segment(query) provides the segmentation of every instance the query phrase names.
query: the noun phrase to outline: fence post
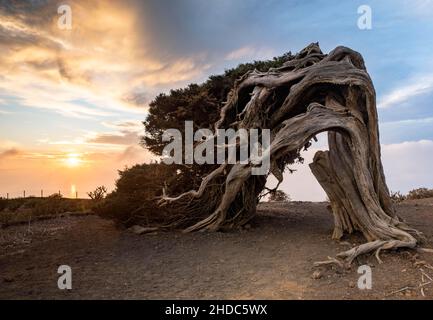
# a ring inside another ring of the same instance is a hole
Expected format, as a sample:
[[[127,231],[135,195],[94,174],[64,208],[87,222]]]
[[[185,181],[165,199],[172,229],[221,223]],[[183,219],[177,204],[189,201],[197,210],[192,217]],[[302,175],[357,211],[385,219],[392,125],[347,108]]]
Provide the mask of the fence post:
[[[78,191],[76,191],[76,199],[78,199]]]
[[[26,196],[26,193],[24,189],[23,194],[23,198],[27,197]]]
[[[41,198],[43,198],[43,190],[41,188]]]
[[[7,201],[9,198],[9,193],[7,193]]]

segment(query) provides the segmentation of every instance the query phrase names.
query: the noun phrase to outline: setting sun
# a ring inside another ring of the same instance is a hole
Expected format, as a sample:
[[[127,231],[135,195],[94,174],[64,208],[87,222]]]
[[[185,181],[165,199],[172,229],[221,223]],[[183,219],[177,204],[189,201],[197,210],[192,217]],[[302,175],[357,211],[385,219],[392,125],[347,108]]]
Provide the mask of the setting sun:
[[[82,162],[82,161],[79,154],[71,153],[69,154],[67,154],[65,161],[66,165],[69,167],[75,167],[79,166]]]

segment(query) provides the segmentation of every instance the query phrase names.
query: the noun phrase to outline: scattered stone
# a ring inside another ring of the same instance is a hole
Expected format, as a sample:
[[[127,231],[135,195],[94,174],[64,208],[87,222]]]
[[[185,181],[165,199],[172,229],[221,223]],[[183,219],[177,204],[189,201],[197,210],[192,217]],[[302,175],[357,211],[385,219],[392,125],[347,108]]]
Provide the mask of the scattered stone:
[[[408,297],[412,297],[413,295],[412,291],[410,290],[406,290],[408,291],[405,291],[404,295]]]
[[[352,247],[352,244],[350,242],[346,241],[340,241],[339,244],[342,245]]]
[[[355,288],[355,282],[351,281],[349,283],[349,287],[351,288]]]
[[[317,270],[315,271],[314,271],[312,275],[312,279],[316,279],[315,280],[322,278],[323,275],[322,272],[321,272]]]
[[[139,235],[147,233],[155,232],[159,229],[155,227],[144,227],[137,225],[131,226],[128,230],[133,233]]]
[[[4,282],[9,283],[13,282],[14,280],[15,279],[11,276],[4,276],[3,279]]]

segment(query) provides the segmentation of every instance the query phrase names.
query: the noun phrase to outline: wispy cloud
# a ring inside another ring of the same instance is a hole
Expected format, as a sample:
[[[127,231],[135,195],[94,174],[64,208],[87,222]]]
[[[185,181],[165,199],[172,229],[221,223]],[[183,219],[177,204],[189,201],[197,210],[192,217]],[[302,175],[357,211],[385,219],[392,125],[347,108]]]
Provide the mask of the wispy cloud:
[[[421,76],[415,77],[407,81],[407,83],[403,83],[398,87],[386,94],[379,100],[378,104],[378,108],[389,108],[405,102],[417,96],[425,94],[433,91],[433,75],[422,75]]]
[[[133,145],[139,143],[139,135],[135,132],[123,131],[119,133],[115,132],[116,133],[97,133],[92,137],[87,139],[87,143],[99,144],[118,145]]]
[[[400,0],[400,1],[407,10],[409,12],[411,12],[419,16],[432,16],[433,14],[433,0],[413,0],[409,2],[408,2],[404,0]]]
[[[400,125],[409,125],[424,124],[428,124],[433,123],[433,117],[426,117],[428,118],[410,119],[400,120],[396,121],[392,121],[382,122],[381,125],[384,126],[393,125],[391,126]]]
[[[122,153],[118,156],[118,160],[124,162],[134,163],[134,161],[139,163],[148,162],[153,159],[155,159],[155,156],[153,155],[147,150],[141,147],[132,145],[125,148]]]
[[[5,115],[11,114],[12,112],[0,109],[0,114]]]
[[[100,123],[105,127],[113,130],[110,131],[88,131],[84,130],[81,135],[70,138],[67,137],[59,140],[52,140],[48,138],[38,140],[38,145],[42,147],[45,146],[67,146],[90,150],[109,150],[114,151],[122,149],[126,146],[138,146],[140,139],[144,132],[144,128],[142,122],[137,120],[126,120],[122,121],[108,121]]]
[[[420,140],[418,141],[410,141],[394,144],[382,145],[382,156],[385,174],[386,174],[387,182],[391,190],[404,192],[405,193],[412,189],[422,187],[433,188],[433,172],[431,169],[431,160],[433,157],[433,140]]]
[[[225,60],[237,60],[246,59],[244,60],[253,59],[267,59],[272,58],[275,54],[274,50],[273,50],[269,48],[257,48],[253,46],[245,46],[240,48],[239,48],[230,52],[225,56]]]
[[[143,133],[144,130],[141,121],[131,120],[123,120],[125,121],[111,122],[102,122],[102,126],[116,130],[112,132],[107,132],[89,133],[86,138],[84,142],[91,144],[123,145],[137,146],[139,143],[140,137]]]
[[[119,130],[137,131],[141,131],[143,130],[143,126],[142,121],[138,120],[125,120],[121,121],[106,121],[102,122],[102,125],[108,128]]]
[[[2,159],[14,156],[21,154],[20,150],[19,150],[15,148],[11,148],[1,152],[0,153],[0,160],[2,160]]]

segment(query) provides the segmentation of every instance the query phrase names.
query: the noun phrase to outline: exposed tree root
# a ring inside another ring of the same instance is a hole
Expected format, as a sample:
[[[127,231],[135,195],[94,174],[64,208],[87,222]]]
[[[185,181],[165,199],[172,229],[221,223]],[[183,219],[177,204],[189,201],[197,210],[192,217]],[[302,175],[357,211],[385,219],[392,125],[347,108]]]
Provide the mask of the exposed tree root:
[[[351,264],[354,259],[359,256],[363,254],[375,251],[375,255],[379,263],[382,263],[381,258],[380,260],[379,254],[381,250],[388,250],[400,248],[414,248],[416,244],[416,241],[413,237],[413,241],[388,240],[390,241],[377,240],[363,244],[351,249],[336,255],[340,258],[344,259],[346,263]]]
[[[314,266],[317,267],[323,266],[326,265],[336,265],[342,269],[347,267],[343,262],[335,258],[331,257],[328,256],[328,260],[324,261],[322,261],[314,262]]]

